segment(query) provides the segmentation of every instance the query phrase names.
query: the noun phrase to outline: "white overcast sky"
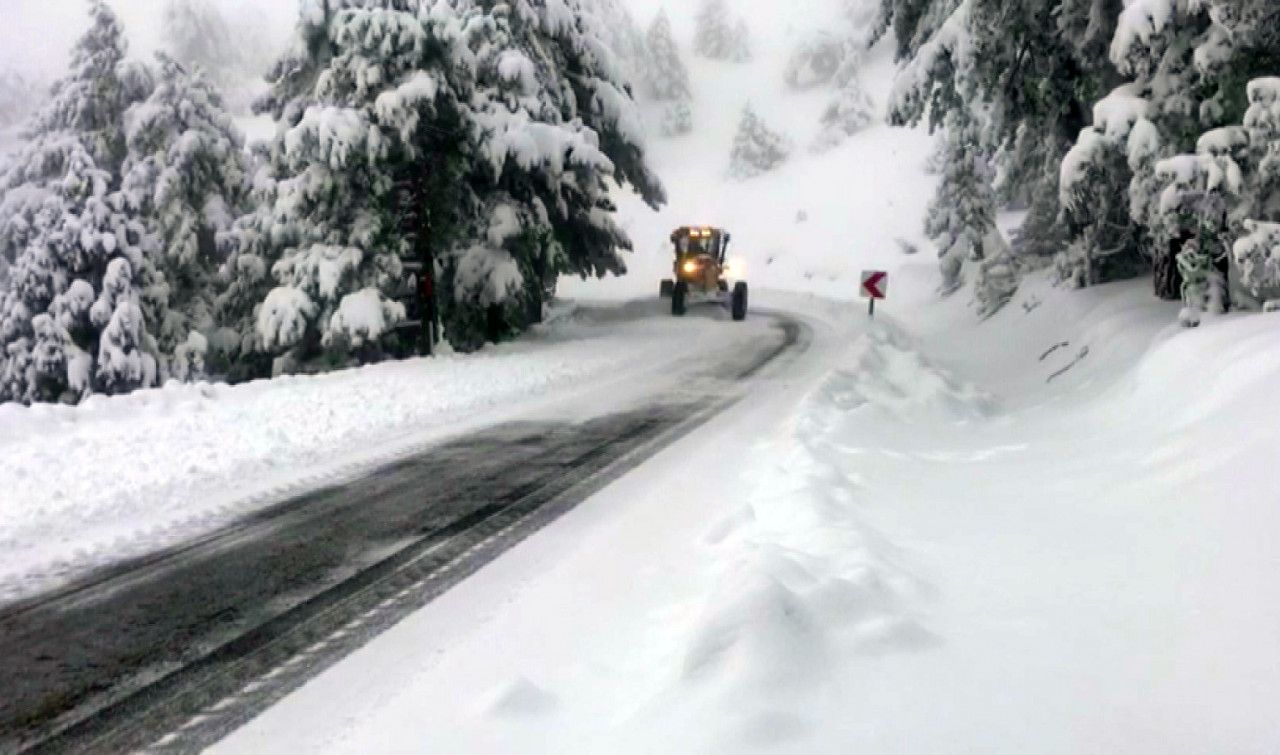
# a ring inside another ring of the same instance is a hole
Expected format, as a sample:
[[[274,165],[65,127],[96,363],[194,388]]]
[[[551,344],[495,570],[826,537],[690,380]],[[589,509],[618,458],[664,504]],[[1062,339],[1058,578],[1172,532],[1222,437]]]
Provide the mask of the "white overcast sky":
[[[64,70],[70,47],[87,26],[87,2],[83,0],[0,0],[0,63],[27,73],[39,73],[48,78],[56,77]],[[120,16],[130,37],[130,53],[136,56],[148,56],[159,44],[158,19],[164,0],[109,0]],[[263,26],[284,42],[290,30],[297,6],[296,0],[208,0],[231,11],[246,11],[261,19]]]
[[[0,0],[0,65],[11,66],[28,73],[39,73],[50,79],[61,75],[65,67],[68,50],[87,24],[86,0]],[[747,17],[755,34],[765,38],[788,37],[819,20],[831,17],[819,11],[829,9],[833,0],[730,0],[730,6]],[[109,0],[123,20],[130,38],[132,56],[148,56],[159,44],[158,19],[164,0]],[[297,0],[208,0],[230,11],[250,13],[284,45],[292,28],[297,9]],[[666,7],[682,33],[689,34],[696,0],[626,0],[641,28],[645,27],[660,7]]]

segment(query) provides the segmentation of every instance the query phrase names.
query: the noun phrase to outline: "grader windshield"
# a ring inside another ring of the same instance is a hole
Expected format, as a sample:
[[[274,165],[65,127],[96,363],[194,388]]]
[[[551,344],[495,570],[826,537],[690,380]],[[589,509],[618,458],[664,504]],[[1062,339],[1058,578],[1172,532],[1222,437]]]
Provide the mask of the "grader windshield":
[[[697,256],[709,256],[717,262],[724,262],[726,236],[719,229],[705,228],[692,228],[686,227],[679,229],[673,233],[672,238],[675,253],[678,258]]]

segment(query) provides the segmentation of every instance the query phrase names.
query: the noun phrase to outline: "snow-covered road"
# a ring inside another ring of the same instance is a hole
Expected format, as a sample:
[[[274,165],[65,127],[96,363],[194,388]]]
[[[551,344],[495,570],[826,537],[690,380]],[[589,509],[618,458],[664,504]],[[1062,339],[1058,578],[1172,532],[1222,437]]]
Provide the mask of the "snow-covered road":
[[[690,374],[734,356],[768,331],[769,320],[759,319],[736,328],[719,309],[695,310],[689,318],[674,321],[656,300],[621,307],[565,308],[555,321],[519,344],[488,349],[478,355],[399,362],[312,377],[292,377],[237,386],[180,385],[113,398],[95,396],[80,407],[0,405],[0,478],[6,486],[0,504],[0,605],[73,581],[103,565],[152,552],[209,531],[296,493],[358,476],[387,460],[410,454],[450,435],[523,416],[585,418],[625,407]]]
[[[1280,587],[1278,491],[1266,468],[1280,442],[1280,410],[1266,386],[1280,370],[1271,322],[1255,317],[1216,321],[1193,335],[1170,330],[1168,305],[1141,300],[1130,285],[1079,294],[1029,284],[998,321],[957,334],[955,302],[934,306],[907,326],[886,322],[866,331],[858,308],[793,297],[785,304],[815,325],[814,346],[789,372],[762,385],[750,402],[697,431],[309,684],[214,749],[221,753],[280,751],[493,753],[1004,752],[1270,753],[1280,742],[1272,701],[1280,698]],[[1211,405],[1191,399],[1213,384]]]
[[[321,638],[289,656],[271,678],[314,679],[213,748],[218,752],[795,752],[1274,753],[1280,734],[1270,702],[1280,697],[1279,491],[1268,472],[1280,442],[1280,408],[1269,389],[1280,369],[1272,316],[1220,318],[1191,333],[1170,326],[1172,312],[1128,283],[1072,293],[1033,278],[1000,316],[982,325],[963,319],[963,300],[925,304],[927,267],[898,270],[899,296],[873,326],[861,306],[808,296],[757,293],[757,304],[788,312],[808,326],[807,347],[753,380],[747,397],[487,565],[325,671],[320,670],[377,632]],[[409,395],[408,418],[380,409],[381,426],[331,445],[284,446],[301,463],[340,464],[325,477],[294,476],[288,486],[336,483],[444,437],[509,419],[582,420],[642,406],[657,394],[674,403],[714,388],[715,372],[745,373],[776,333],[766,317],[736,327],[710,309],[676,322],[652,303],[583,307],[525,345],[467,359],[385,366],[357,373],[213,392],[204,412],[160,401],[166,391],[126,399],[115,425],[164,428],[250,416],[259,395],[291,399],[275,421],[308,427],[320,405],[390,406]],[[459,387],[483,376],[491,359],[519,376],[474,414],[412,397],[416,370]],[[181,724],[199,740],[271,700],[256,683],[246,692],[218,692],[211,711]],[[41,410],[66,424],[49,441],[92,431],[111,403],[85,411]],[[157,544],[269,506],[269,498],[137,544]],[[323,422],[360,430],[353,416],[334,409]]]
[[[282,694],[430,600],[676,438],[743,398],[745,390],[807,346],[806,329],[789,318],[760,314],[747,323],[728,322],[719,308],[701,307],[679,321],[645,304],[577,312],[578,325],[562,322],[550,330],[581,352],[589,349],[574,329],[612,340],[642,333],[667,343],[663,353],[641,352],[653,362],[619,361],[628,371],[625,382],[601,374],[569,395],[550,393],[472,419],[469,431],[460,423],[435,429],[441,439],[423,449],[388,444],[398,459],[367,455],[371,471],[340,470],[279,502],[271,501],[224,527],[139,559],[99,569],[63,588],[0,607],[0,675],[10,680],[0,701],[0,750],[24,746],[115,751],[141,747],[180,727],[168,745],[186,749],[216,740]],[[453,368],[475,374],[475,360],[459,360]],[[182,725],[211,702],[219,703],[190,726]],[[333,401],[322,386],[310,397]]]

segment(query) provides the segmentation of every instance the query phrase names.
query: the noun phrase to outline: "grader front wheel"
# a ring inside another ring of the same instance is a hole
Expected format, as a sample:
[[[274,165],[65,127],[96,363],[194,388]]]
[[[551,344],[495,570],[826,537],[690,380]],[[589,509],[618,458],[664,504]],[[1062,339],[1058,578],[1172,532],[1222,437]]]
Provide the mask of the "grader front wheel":
[[[746,317],[748,305],[748,287],[746,282],[739,281],[734,285],[732,294],[731,305],[731,313],[733,321],[743,321]]]

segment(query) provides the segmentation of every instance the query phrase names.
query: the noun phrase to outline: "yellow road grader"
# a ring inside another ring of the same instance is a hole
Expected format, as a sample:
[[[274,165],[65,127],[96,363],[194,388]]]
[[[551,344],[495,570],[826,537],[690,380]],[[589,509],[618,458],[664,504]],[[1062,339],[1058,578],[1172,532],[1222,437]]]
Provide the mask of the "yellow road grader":
[[[733,320],[740,321],[746,318],[748,299],[748,284],[739,279],[730,286],[730,278],[741,278],[741,270],[735,270],[727,255],[731,234],[719,228],[686,226],[676,229],[671,236],[675,258],[673,269],[674,278],[663,280],[660,286],[660,296],[670,298],[673,316],[683,316],[692,302],[709,301],[728,306]]]

